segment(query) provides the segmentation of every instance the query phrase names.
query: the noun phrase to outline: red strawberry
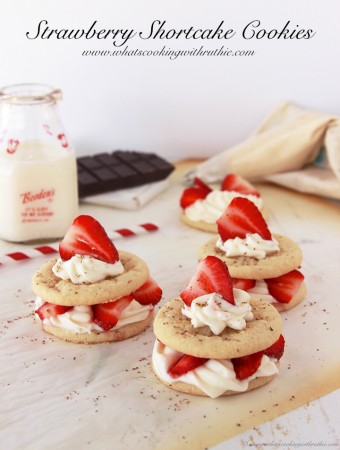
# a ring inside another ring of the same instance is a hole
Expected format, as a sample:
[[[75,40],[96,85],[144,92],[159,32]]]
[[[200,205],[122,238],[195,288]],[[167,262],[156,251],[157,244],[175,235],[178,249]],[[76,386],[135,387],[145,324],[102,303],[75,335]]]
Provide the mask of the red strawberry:
[[[256,282],[255,280],[249,279],[232,278],[233,288],[241,289],[242,290],[246,291],[251,289],[255,286]]]
[[[197,264],[196,272],[190,281],[187,287],[182,291],[180,295],[183,301],[189,306],[194,299],[200,296],[216,292],[220,294],[227,301],[232,304],[234,304],[234,299],[232,285],[232,281],[226,264],[218,258],[214,256],[208,256]]]
[[[259,197],[260,197],[260,194],[253,185],[246,180],[240,176],[235,174],[228,174],[224,179],[222,182],[221,186],[221,190],[234,191],[247,195],[253,195]]]
[[[195,177],[194,180],[194,185],[207,191],[208,193],[212,191],[212,190],[208,184],[207,184],[202,180],[198,177]]]
[[[267,284],[269,292],[278,302],[289,303],[300,287],[304,279],[302,273],[297,270],[294,270],[278,277],[265,280]]]
[[[161,300],[162,294],[162,290],[155,281],[150,276],[147,281],[139,288],[133,293],[133,297],[142,305],[146,305],[150,304],[155,305]]]
[[[285,344],[285,340],[283,336],[284,335],[280,335],[279,339],[273,344],[264,351],[264,354],[268,356],[273,358],[280,359],[282,356],[284,352]]]
[[[123,310],[130,304],[133,299],[133,295],[128,295],[121,298],[115,301],[101,304],[97,304],[92,306],[94,321],[97,324],[101,327],[106,331],[110,330],[112,328],[116,325]]]
[[[60,255],[63,260],[67,260],[76,254],[90,256],[108,263],[113,263],[119,260],[117,249],[107,235],[104,229],[98,221],[92,217],[87,215],[79,215],[74,221],[59,246]]]
[[[211,188],[201,180],[197,177],[194,180],[194,186],[188,188],[183,191],[180,201],[180,206],[184,209],[186,208],[196,201],[204,199],[211,191]]]
[[[231,359],[237,379],[242,380],[246,379],[252,375],[257,371],[261,364],[262,359],[264,352],[260,351],[261,352],[254,353],[250,355]]]
[[[72,306],[66,306],[48,303],[49,302],[46,302],[42,305],[35,311],[38,315],[42,322],[45,318],[54,317],[63,314],[69,310],[72,309]]]
[[[245,238],[248,233],[258,233],[263,239],[270,240],[271,238],[271,234],[265,221],[262,215],[254,203],[247,199],[240,197],[235,197],[230,203],[221,216],[217,221],[218,230],[223,242],[229,239],[233,239],[237,237]]]
[[[174,378],[177,378],[186,373],[197,368],[198,367],[204,364],[209,359],[205,358],[200,358],[188,355],[183,355],[172,367],[168,369],[168,374]]]

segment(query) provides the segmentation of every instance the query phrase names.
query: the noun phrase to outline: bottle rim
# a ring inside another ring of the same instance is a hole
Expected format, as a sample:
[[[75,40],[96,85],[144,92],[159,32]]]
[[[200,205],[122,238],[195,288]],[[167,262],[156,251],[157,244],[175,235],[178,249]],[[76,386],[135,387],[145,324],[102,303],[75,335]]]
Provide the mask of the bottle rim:
[[[0,101],[17,105],[31,105],[51,103],[55,103],[62,99],[62,92],[60,89],[56,89],[51,86],[46,84],[32,83],[22,83],[5,86],[0,89]]]

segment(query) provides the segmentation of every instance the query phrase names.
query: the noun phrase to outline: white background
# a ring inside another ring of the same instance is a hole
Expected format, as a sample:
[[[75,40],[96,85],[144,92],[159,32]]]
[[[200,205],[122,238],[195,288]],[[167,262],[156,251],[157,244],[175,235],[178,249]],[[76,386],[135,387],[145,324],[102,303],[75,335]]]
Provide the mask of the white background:
[[[173,160],[184,157],[209,156],[245,139],[279,101],[292,101],[302,106],[340,115],[340,29],[338,25],[340,14],[340,1],[288,0],[281,2],[277,0],[185,0],[120,0],[1,0],[0,33],[0,85],[24,82],[41,82],[51,84],[64,90],[64,99],[60,106],[62,119],[78,155],[123,148],[157,152]],[[88,49],[114,50],[111,40],[27,40],[26,32],[35,33],[39,22],[44,19],[48,21],[50,28],[89,28],[95,19],[99,28],[132,28],[146,33],[154,19],[167,20],[167,28],[216,28],[222,19],[226,28],[234,28],[238,34],[229,41],[142,41],[137,37],[128,43],[130,48],[161,49],[164,45],[177,49],[190,49],[204,44],[208,50],[223,46],[235,50],[256,50],[254,57],[180,57],[175,60],[163,57],[83,57],[82,51]],[[289,19],[293,28],[312,28],[317,34],[311,40],[246,40],[241,37],[242,28],[256,18],[266,30],[282,29]]]

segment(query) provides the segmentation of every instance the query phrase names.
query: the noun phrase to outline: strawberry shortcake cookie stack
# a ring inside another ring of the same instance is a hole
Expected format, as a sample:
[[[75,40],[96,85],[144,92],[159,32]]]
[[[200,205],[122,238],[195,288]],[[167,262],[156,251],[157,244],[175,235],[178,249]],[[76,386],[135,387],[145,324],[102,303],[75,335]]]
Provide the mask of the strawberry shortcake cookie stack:
[[[76,343],[94,343],[116,341],[126,339],[139,333],[152,322],[154,306],[161,300],[162,290],[150,276],[146,263],[134,254],[123,251],[118,251],[99,222],[91,216],[81,215],[75,219],[59,246],[60,257],[47,262],[33,276],[33,290],[37,297],[35,313],[45,331],[62,339]]]
[[[253,297],[272,303],[280,311],[287,310],[300,303],[306,295],[306,287],[303,274],[298,270],[302,260],[302,253],[298,245],[286,236],[271,233],[262,215],[256,206],[246,198],[237,197],[232,201],[217,221],[219,235],[212,238],[200,249],[199,258],[203,259],[208,255],[215,255],[224,261],[228,266],[235,287],[245,290]]]
[[[198,263],[196,272],[180,296],[166,303],[159,311],[154,321],[154,332],[157,338],[154,346],[152,359],[153,369],[158,378],[172,389],[192,394],[213,397],[211,398],[248,391],[259,387],[271,381],[278,372],[279,361],[283,354],[285,341],[281,333],[282,322],[279,313],[272,305],[253,298],[245,291],[234,288],[226,264],[220,259],[214,256],[208,256]]]
[[[263,208],[263,200],[258,190],[251,184],[240,176],[235,174],[228,174],[224,179],[219,189],[213,189],[197,177],[194,180],[194,185],[185,189],[182,194],[180,200],[180,205],[182,209],[181,218],[187,225],[205,231],[217,233],[216,221],[221,215],[233,198],[241,196],[246,198],[253,202],[261,211]]]

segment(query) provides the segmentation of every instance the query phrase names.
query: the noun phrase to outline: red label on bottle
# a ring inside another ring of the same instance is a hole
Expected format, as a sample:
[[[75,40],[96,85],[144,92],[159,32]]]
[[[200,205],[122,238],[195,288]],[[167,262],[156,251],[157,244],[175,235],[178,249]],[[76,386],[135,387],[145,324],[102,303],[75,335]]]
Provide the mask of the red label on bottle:
[[[55,190],[53,188],[49,190],[46,190],[42,189],[38,192],[33,193],[30,191],[20,194],[20,196],[22,199],[22,204],[29,203],[33,202],[38,200],[47,199],[52,202],[52,199],[55,194]]]

